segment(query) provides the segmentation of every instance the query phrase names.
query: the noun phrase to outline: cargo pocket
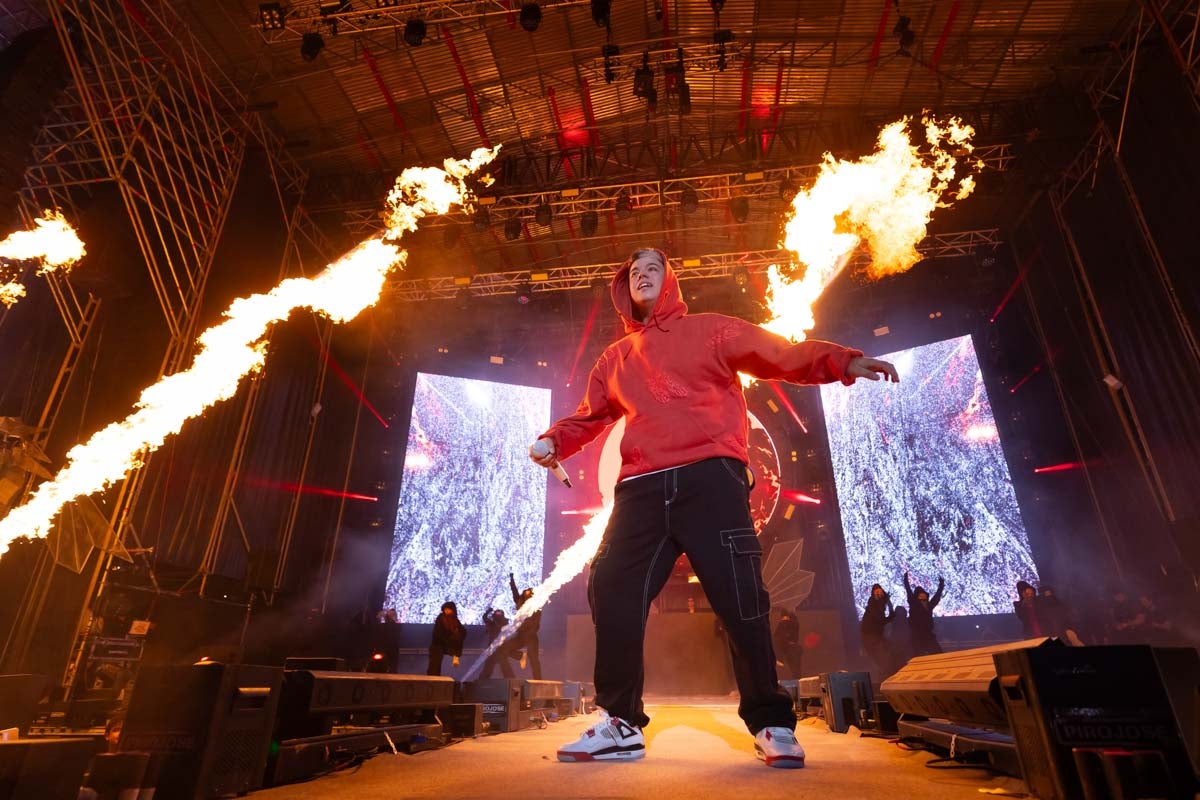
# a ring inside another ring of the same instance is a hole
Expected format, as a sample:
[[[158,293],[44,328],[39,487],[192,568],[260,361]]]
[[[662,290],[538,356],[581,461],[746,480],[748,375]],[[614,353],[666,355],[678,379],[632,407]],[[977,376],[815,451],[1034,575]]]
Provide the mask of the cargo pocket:
[[[721,532],[721,543],[728,550],[737,601],[741,620],[746,621],[760,618],[769,613],[769,597],[762,582],[761,573],[762,551],[761,544],[752,527]]]

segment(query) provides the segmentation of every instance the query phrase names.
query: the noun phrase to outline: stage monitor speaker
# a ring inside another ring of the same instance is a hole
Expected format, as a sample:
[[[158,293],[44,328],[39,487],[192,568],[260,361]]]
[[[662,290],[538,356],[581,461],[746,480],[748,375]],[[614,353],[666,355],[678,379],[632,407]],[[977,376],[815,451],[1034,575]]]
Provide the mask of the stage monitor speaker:
[[[1154,655],[1180,730],[1192,761],[1194,771],[1200,774],[1200,656],[1195,648],[1183,647],[1154,648]]]
[[[897,712],[992,728],[1007,727],[1007,719],[999,688],[993,656],[997,653],[1034,647],[1058,647],[1058,640],[1046,638],[932,655],[914,657],[902,668],[882,683],[881,692]]]
[[[1150,646],[1114,646],[1011,649],[994,655],[1003,700],[1029,792],[1044,800],[1071,800],[1075,798],[1148,797],[1192,800],[1197,787],[1196,778]]]
[[[12,728],[17,728],[21,737],[28,735],[29,728],[36,714],[37,707],[48,685],[48,679],[45,675],[29,674],[0,675],[0,730]]]
[[[873,701],[871,682],[869,672],[840,672],[824,673],[820,674],[821,699],[826,723],[831,731],[837,733],[846,733],[851,725],[862,725]]]
[[[479,703],[482,707],[483,718],[492,732],[510,732],[519,730],[523,727],[522,722],[528,719],[528,714],[522,714],[522,679],[482,679],[465,684],[464,695],[468,702]]]
[[[122,752],[141,751],[165,753],[157,784],[156,800],[203,800],[224,795],[245,793],[261,787],[284,673],[279,668],[209,662],[188,666],[143,666],[139,672],[118,747]]]
[[[432,710],[451,705],[454,701],[454,681],[450,677],[306,670],[285,671],[277,731],[279,740],[327,735],[331,732],[334,720],[356,712],[391,712],[405,709]]]
[[[67,738],[21,739],[13,741],[0,742],[0,800],[77,800],[88,764],[96,753],[103,749],[104,743],[101,738]]]
[[[457,703],[449,706],[438,712],[446,733],[457,738],[471,738],[482,735],[484,731],[482,705],[478,703]]]

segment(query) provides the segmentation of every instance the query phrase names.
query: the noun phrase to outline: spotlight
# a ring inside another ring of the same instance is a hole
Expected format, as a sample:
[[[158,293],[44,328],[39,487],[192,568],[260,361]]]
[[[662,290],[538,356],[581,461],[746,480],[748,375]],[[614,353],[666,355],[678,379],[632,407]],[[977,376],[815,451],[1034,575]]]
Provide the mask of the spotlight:
[[[654,73],[650,66],[648,51],[644,51],[643,63],[635,72],[633,90],[634,96],[646,100],[653,105],[657,99],[657,94],[654,84]]]
[[[718,57],[717,60],[717,66],[719,71],[724,72],[728,66],[727,57],[726,45],[734,40],[734,36],[731,30],[725,29],[719,29],[713,32],[713,41],[717,46]]]
[[[260,26],[262,31],[280,30],[284,30],[286,26],[286,20],[284,11],[281,4],[277,2],[259,3]]]
[[[779,182],[779,195],[781,199],[790,202],[796,195],[800,191],[797,183],[791,178],[786,177]]]
[[[720,13],[723,9],[725,4],[725,0],[710,0],[710,5],[714,13]]]
[[[532,289],[530,281],[526,280],[518,283],[516,290],[516,299],[519,304],[524,305],[528,305],[532,300]]]
[[[911,22],[911,18],[907,16],[901,15],[893,30],[893,34],[897,37],[900,54],[911,57],[910,47],[915,41],[916,36],[914,31],[910,28]]]
[[[533,2],[529,2],[522,5],[519,14],[519,22],[522,28],[526,31],[532,33],[538,30],[542,20],[542,11],[539,5]]]
[[[611,22],[611,0],[591,0],[591,8],[592,18],[597,27],[608,28]]]
[[[351,3],[347,0],[323,0],[319,4],[318,10],[320,15],[325,17],[337,14],[350,12],[352,9]]]
[[[313,32],[303,34],[300,49],[300,53],[303,59],[308,62],[314,61],[323,49],[325,45],[323,37],[319,33]]]
[[[395,7],[399,5],[400,0],[376,0],[376,7],[381,9],[386,8],[390,8]]]
[[[606,44],[602,46],[602,53],[604,60],[604,77],[606,84],[614,83],[616,76],[613,59],[620,54],[620,46],[613,44]]]
[[[515,241],[520,238],[522,231],[522,224],[519,218],[514,216],[506,220],[504,226],[504,232],[506,240],[511,241]]]
[[[618,196],[615,205],[615,213],[618,219],[626,219],[632,216],[632,205],[630,196],[627,190],[622,190]]]
[[[461,228],[456,224],[452,224],[443,229],[443,245],[445,249],[452,249],[457,246],[461,237]]]
[[[610,279],[602,278],[594,278],[590,284],[590,290],[591,294],[594,299],[602,299],[610,294]]]
[[[597,233],[599,220],[598,213],[594,210],[587,210],[581,217],[580,221],[581,231],[584,237],[589,237],[593,236]]]
[[[749,271],[743,266],[737,266],[732,271],[732,275],[735,285],[745,292],[745,288],[749,281]]]
[[[479,233],[483,233],[487,231],[490,226],[490,216],[487,207],[480,207],[475,212],[472,219],[474,230]]]
[[[412,47],[419,47],[423,42],[427,33],[427,26],[425,21],[421,19],[411,19],[406,22],[403,37],[404,42]]]
[[[750,206],[749,199],[744,196],[739,196],[731,199],[729,207],[733,218],[739,224],[746,222],[749,216],[750,210]]]
[[[535,221],[540,225],[545,226],[549,226],[552,220],[553,214],[550,204],[543,198],[535,209]]]
[[[681,209],[686,214],[691,214],[698,210],[699,202],[698,194],[694,188],[689,186],[684,188],[681,197]]]

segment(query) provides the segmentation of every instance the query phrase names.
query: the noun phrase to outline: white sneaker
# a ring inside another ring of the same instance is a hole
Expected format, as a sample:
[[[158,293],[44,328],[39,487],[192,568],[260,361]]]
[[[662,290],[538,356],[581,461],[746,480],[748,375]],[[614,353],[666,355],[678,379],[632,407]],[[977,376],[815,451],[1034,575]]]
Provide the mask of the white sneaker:
[[[576,741],[563,746],[557,751],[557,760],[565,762],[580,762],[614,760],[631,760],[643,758],[645,754],[645,740],[641,729],[619,718],[609,716],[602,711],[600,721],[583,732]]]
[[[755,749],[757,757],[770,767],[781,768],[802,768],[805,764],[805,752],[796,739],[792,730],[784,727],[770,727],[760,730],[755,736]]]

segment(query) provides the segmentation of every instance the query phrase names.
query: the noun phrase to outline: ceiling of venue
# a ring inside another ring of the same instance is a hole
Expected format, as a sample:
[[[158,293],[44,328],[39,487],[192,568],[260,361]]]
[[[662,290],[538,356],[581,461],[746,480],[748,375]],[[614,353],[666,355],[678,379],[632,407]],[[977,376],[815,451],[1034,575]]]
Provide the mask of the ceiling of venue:
[[[287,149],[313,175],[308,205],[322,220],[367,230],[377,223],[385,188],[402,168],[466,154],[480,145],[502,145],[492,192],[498,199],[486,219],[450,218],[417,240],[415,252],[428,251],[426,274],[458,274],[610,263],[639,244],[659,244],[687,257],[776,247],[784,193],[797,187],[824,151],[853,156],[868,150],[880,125],[910,113],[959,114],[978,127],[980,143],[993,146],[991,168],[1007,166],[1006,142],[1022,132],[1016,107],[1050,88],[1075,86],[1105,60],[1115,36],[1139,6],[1135,0],[546,0],[521,4],[520,0],[299,0],[271,4],[250,0],[174,0],[173,4],[219,68],[283,137]],[[13,20],[28,4],[1,0],[0,15]],[[685,211],[685,190],[692,187],[697,202]],[[413,259],[409,274],[422,274],[421,259]],[[729,201],[741,195],[750,202],[740,208]]]

